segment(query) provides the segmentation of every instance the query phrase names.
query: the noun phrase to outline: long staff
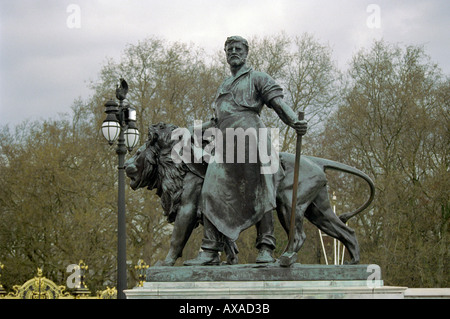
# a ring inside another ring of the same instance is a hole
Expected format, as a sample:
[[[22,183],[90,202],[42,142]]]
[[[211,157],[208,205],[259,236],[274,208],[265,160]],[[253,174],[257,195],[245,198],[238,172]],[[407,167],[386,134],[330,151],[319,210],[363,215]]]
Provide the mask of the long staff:
[[[294,250],[295,224],[295,218],[297,203],[297,192],[299,179],[300,159],[301,155],[302,135],[298,134],[297,135],[296,150],[295,157],[294,174],[293,187],[292,202],[291,209],[290,224],[288,236],[288,244],[286,248],[284,253],[280,256],[280,265],[284,267],[289,267],[294,264],[297,259],[297,254]],[[298,112],[298,119],[303,121],[304,117],[304,112]]]

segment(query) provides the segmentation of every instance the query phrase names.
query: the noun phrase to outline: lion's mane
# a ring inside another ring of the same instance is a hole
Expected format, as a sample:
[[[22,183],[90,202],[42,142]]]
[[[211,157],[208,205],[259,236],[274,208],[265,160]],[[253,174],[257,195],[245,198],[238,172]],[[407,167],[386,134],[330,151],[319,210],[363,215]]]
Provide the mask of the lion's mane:
[[[181,197],[183,190],[183,180],[188,170],[187,166],[183,163],[178,163],[174,162],[171,156],[172,148],[176,141],[171,139],[171,133],[176,127],[175,125],[163,123],[159,123],[150,126],[148,131],[147,150],[152,152],[156,162],[157,173],[154,175],[156,180],[148,184],[157,189],[157,194],[160,198],[164,214],[169,222],[174,222],[181,202]]]

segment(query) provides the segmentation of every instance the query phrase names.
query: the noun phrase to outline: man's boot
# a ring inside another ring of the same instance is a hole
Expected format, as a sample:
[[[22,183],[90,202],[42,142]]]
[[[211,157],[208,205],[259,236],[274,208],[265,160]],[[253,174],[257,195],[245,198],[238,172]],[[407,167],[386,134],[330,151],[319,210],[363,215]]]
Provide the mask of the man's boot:
[[[201,251],[198,256],[194,259],[188,260],[183,263],[186,266],[196,266],[215,265],[220,265],[220,261],[219,252],[215,250],[204,249],[206,250]]]
[[[256,259],[256,263],[270,263],[275,262],[275,258],[273,258],[273,251],[276,246],[276,240],[274,236],[273,216],[271,212],[265,214],[261,220],[256,225],[257,230],[256,247],[259,251],[258,255]]]
[[[271,263],[275,262],[275,258],[273,258],[273,251],[269,246],[262,244],[260,247],[258,255],[256,259],[256,263]]]
[[[215,265],[219,265],[221,261],[220,262],[219,252],[224,250],[224,241],[223,236],[209,220],[203,215],[203,227],[204,235],[201,246],[202,250],[196,258],[191,260],[185,261],[183,264],[186,266],[192,266]]]

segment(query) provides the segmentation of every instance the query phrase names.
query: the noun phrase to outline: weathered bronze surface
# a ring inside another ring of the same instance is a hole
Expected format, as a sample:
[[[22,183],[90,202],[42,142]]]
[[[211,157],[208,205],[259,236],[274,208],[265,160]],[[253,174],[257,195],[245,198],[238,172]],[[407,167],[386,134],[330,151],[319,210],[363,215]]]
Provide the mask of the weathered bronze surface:
[[[170,249],[162,265],[172,266],[181,255],[185,245],[195,227],[199,222],[197,211],[204,179],[205,169],[205,163],[194,164],[174,163],[170,156],[172,148],[176,141],[171,140],[171,132],[177,127],[169,124],[160,123],[150,126],[148,140],[126,164],[126,173],[131,180],[129,185],[134,189],[143,188],[156,189],[168,221],[174,223]],[[354,231],[345,224],[346,219],[367,208],[373,198],[374,186],[370,178],[365,174],[357,169],[344,164],[325,159],[305,155],[301,157],[300,174],[301,178],[298,189],[296,228],[294,246],[296,252],[300,249],[305,239],[302,222],[304,216],[325,233],[343,242],[355,263],[359,262],[359,247]],[[352,212],[336,216],[330,206],[326,184],[325,169],[333,169],[353,174],[362,178],[367,182],[371,190],[371,196],[361,207]],[[280,152],[281,165],[285,168],[276,189],[277,205],[276,209],[278,217],[284,229],[288,232],[290,218],[294,168],[294,154]],[[225,252],[230,253],[225,244]],[[231,247],[233,242],[228,243]]]

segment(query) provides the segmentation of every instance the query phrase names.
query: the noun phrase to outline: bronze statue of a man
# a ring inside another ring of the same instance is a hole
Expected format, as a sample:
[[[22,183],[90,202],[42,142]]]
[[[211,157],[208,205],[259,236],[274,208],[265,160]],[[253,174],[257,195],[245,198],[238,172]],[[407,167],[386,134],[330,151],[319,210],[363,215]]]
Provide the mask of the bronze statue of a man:
[[[299,121],[291,108],[284,102],[282,89],[268,74],[254,70],[246,64],[248,53],[248,41],[239,36],[228,37],[225,43],[225,53],[232,75],[223,82],[218,90],[214,104],[215,118],[209,122],[203,125],[203,129],[214,126],[221,131],[224,138],[224,159],[229,159],[230,152],[234,152],[234,160],[215,161],[209,163],[201,192],[200,209],[203,217],[204,231],[204,237],[202,243],[202,250],[196,259],[185,261],[185,265],[214,265],[220,263],[219,252],[223,250],[225,238],[235,241],[243,230],[256,224],[258,233],[257,244],[259,251],[257,262],[273,262],[272,251],[275,247],[275,240],[273,233],[272,211],[276,206],[276,188],[279,174],[283,174],[281,167],[277,172],[261,174],[262,163],[258,157],[256,161],[251,160],[252,145],[247,138],[244,148],[238,148],[234,143],[235,137],[227,135],[227,129],[241,130],[254,129],[258,141],[261,129],[266,128],[260,118],[260,113],[264,105],[274,110],[284,123],[295,129],[297,133],[302,135],[306,133],[307,125],[306,121]],[[235,160],[238,152],[245,151],[245,161]],[[227,148],[230,144],[234,145],[233,149]],[[269,138],[266,144],[271,145]]]

